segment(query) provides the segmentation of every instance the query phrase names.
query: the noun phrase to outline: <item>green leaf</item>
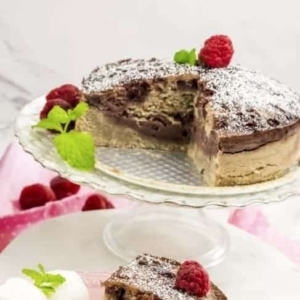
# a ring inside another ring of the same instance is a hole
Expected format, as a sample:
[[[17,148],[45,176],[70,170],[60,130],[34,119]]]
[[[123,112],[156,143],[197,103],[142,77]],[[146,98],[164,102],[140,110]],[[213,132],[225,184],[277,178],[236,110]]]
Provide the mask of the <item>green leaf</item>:
[[[70,119],[70,120],[74,121],[78,119],[84,115],[88,110],[88,104],[85,102],[81,102],[73,109],[68,110],[68,115]]]
[[[183,49],[175,53],[174,57],[174,61],[179,64],[184,64],[189,62],[189,52],[186,50]]]
[[[46,273],[46,281],[52,283],[61,283],[65,282],[65,278],[58,274],[52,274],[48,273],[47,275]]]
[[[37,268],[37,270],[27,269],[23,269],[22,272],[25,275],[29,277],[33,280],[35,286],[41,290],[46,296],[50,298],[55,292],[58,287],[65,282],[65,278],[59,274],[54,274],[46,273],[45,269],[40,263]]]
[[[44,275],[46,274],[45,268],[44,268],[42,264],[38,264],[38,268],[40,272]]]
[[[193,66],[196,64],[197,60],[196,49],[193,48],[193,49],[189,51],[184,49],[181,50],[175,53],[174,57],[174,61],[177,63],[182,64],[188,64],[192,66]]]
[[[23,268],[22,273],[25,275],[31,278],[34,282],[38,281],[42,281],[43,277],[42,274],[37,271],[29,269],[24,269]]]
[[[49,298],[55,293],[55,289],[52,287],[42,286],[37,287]]]
[[[192,49],[189,53],[189,59],[188,61],[189,65],[193,66],[195,65],[197,60],[196,53],[196,49]]]
[[[41,128],[51,130],[56,130],[60,132],[64,131],[63,130],[62,125],[59,123],[54,122],[51,120],[47,118],[45,119],[41,119],[38,124],[37,124],[32,127],[37,128]]]
[[[48,114],[47,119],[48,119],[58,124],[65,124],[70,122],[70,119],[67,112],[62,108],[57,105],[55,105]]]
[[[57,131],[61,134],[55,136],[54,140],[54,144],[58,153],[70,166],[80,170],[84,170],[89,171],[94,169],[95,163],[95,147],[93,139],[90,134],[76,131],[67,132],[71,121],[75,121],[84,115],[88,111],[88,107],[87,103],[82,101],[73,109],[66,111],[62,108],[56,105],[51,110],[48,114],[47,118],[41,120],[32,128],[40,128]]]
[[[70,131],[70,132],[57,135],[54,139],[54,143],[56,147],[57,151],[61,157],[73,167],[80,170],[93,170],[95,165],[95,147],[93,139],[91,135],[82,132]]]

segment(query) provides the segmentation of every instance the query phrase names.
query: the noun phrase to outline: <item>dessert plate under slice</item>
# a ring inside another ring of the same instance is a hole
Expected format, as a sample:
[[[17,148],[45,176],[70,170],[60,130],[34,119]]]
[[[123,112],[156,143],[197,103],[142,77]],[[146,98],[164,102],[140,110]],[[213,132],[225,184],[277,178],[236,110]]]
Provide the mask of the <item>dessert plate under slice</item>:
[[[23,107],[16,123],[16,134],[25,151],[29,153],[40,163],[45,167],[55,171],[75,182],[115,195],[125,195],[135,199],[157,203],[173,203],[186,206],[201,207],[212,205],[225,206],[243,206],[258,202],[265,203],[280,201],[298,193],[300,167],[296,168],[282,178],[264,183],[245,186],[229,187],[210,187],[201,182],[201,178],[185,154],[179,153],[169,153],[160,151],[117,149],[99,147],[96,154],[97,162],[95,172],[80,172],[68,166],[58,155],[53,145],[53,135],[47,133],[33,130],[32,126],[38,122],[40,111],[45,102],[45,98],[41,97]]]

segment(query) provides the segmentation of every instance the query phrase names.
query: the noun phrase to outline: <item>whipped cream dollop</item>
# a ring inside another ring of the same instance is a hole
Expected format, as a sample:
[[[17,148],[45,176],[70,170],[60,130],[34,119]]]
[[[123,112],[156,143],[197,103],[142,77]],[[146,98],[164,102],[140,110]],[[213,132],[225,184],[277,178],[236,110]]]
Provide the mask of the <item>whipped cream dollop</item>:
[[[76,272],[70,271],[58,270],[56,271],[47,272],[47,273],[58,274],[64,277],[65,282],[58,287],[53,295],[49,298],[37,287],[33,284],[35,283],[29,279],[25,278],[11,278],[7,280],[4,284],[0,285],[0,300],[89,300],[89,293],[87,288],[80,276]]]
[[[53,300],[89,300],[89,293],[87,288],[80,276],[75,272],[71,271],[57,270],[56,271],[52,271],[48,273],[54,274],[58,274],[64,277],[65,278],[65,282],[57,288],[55,293],[54,293],[50,299]]]
[[[24,278],[10,278],[2,285],[0,285],[0,300],[26,300],[24,299],[33,300],[47,300],[47,298],[41,290],[34,286],[34,285],[31,281]]]

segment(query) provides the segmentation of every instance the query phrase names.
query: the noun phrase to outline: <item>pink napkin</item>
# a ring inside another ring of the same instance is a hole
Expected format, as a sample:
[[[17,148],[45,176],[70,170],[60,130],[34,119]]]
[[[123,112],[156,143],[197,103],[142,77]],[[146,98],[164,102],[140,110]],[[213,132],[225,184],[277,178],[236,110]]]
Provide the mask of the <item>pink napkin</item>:
[[[300,240],[291,239],[283,235],[276,226],[270,224],[266,216],[260,208],[254,207],[247,207],[249,208],[238,209],[234,211],[229,217],[228,221],[229,223],[246,231],[264,241],[274,246],[283,253],[291,259],[294,263],[300,267]]]
[[[20,211],[18,205],[18,200],[20,193],[24,186],[36,183],[40,183],[48,185],[51,179],[57,175],[55,172],[49,171],[40,166],[30,155],[24,152],[18,142],[14,141],[7,149],[0,162],[0,248],[0,252],[9,244],[12,239],[25,229],[31,225],[47,219],[72,213],[80,212],[87,198],[91,194],[96,192],[91,189],[82,186],[78,194],[73,196],[68,197],[60,201],[52,202],[48,203],[44,206],[24,211]],[[130,204],[129,200],[121,198],[117,198],[107,197],[113,203],[116,208],[126,207]]]

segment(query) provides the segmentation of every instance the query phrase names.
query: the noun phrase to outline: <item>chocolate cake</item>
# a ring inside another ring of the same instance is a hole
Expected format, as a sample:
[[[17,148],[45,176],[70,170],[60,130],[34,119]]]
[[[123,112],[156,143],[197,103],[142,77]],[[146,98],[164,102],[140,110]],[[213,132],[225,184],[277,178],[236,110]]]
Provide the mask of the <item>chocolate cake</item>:
[[[300,158],[300,97],[286,86],[255,71],[247,70],[239,66],[229,66],[225,68],[208,68],[201,66],[190,66],[186,64],[178,64],[172,61],[155,59],[145,60],[133,60],[129,59],[105,65],[94,70],[82,83],[82,89],[85,101],[89,104],[90,108],[86,116],[77,123],[78,128],[92,133],[97,146],[156,149],[170,151],[186,151],[210,186],[244,185],[267,181],[284,175],[289,169],[297,164]]]
[[[110,278],[104,282],[106,300],[188,300],[226,300],[227,298],[219,288],[211,282],[207,296],[201,297],[191,295],[175,287],[175,281],[176,273],[180,265],[178,262],[167,258],[161,258],[146,254],[145,254],[138,257],[128,265],[119,268],[116,272],[112,274]]]

